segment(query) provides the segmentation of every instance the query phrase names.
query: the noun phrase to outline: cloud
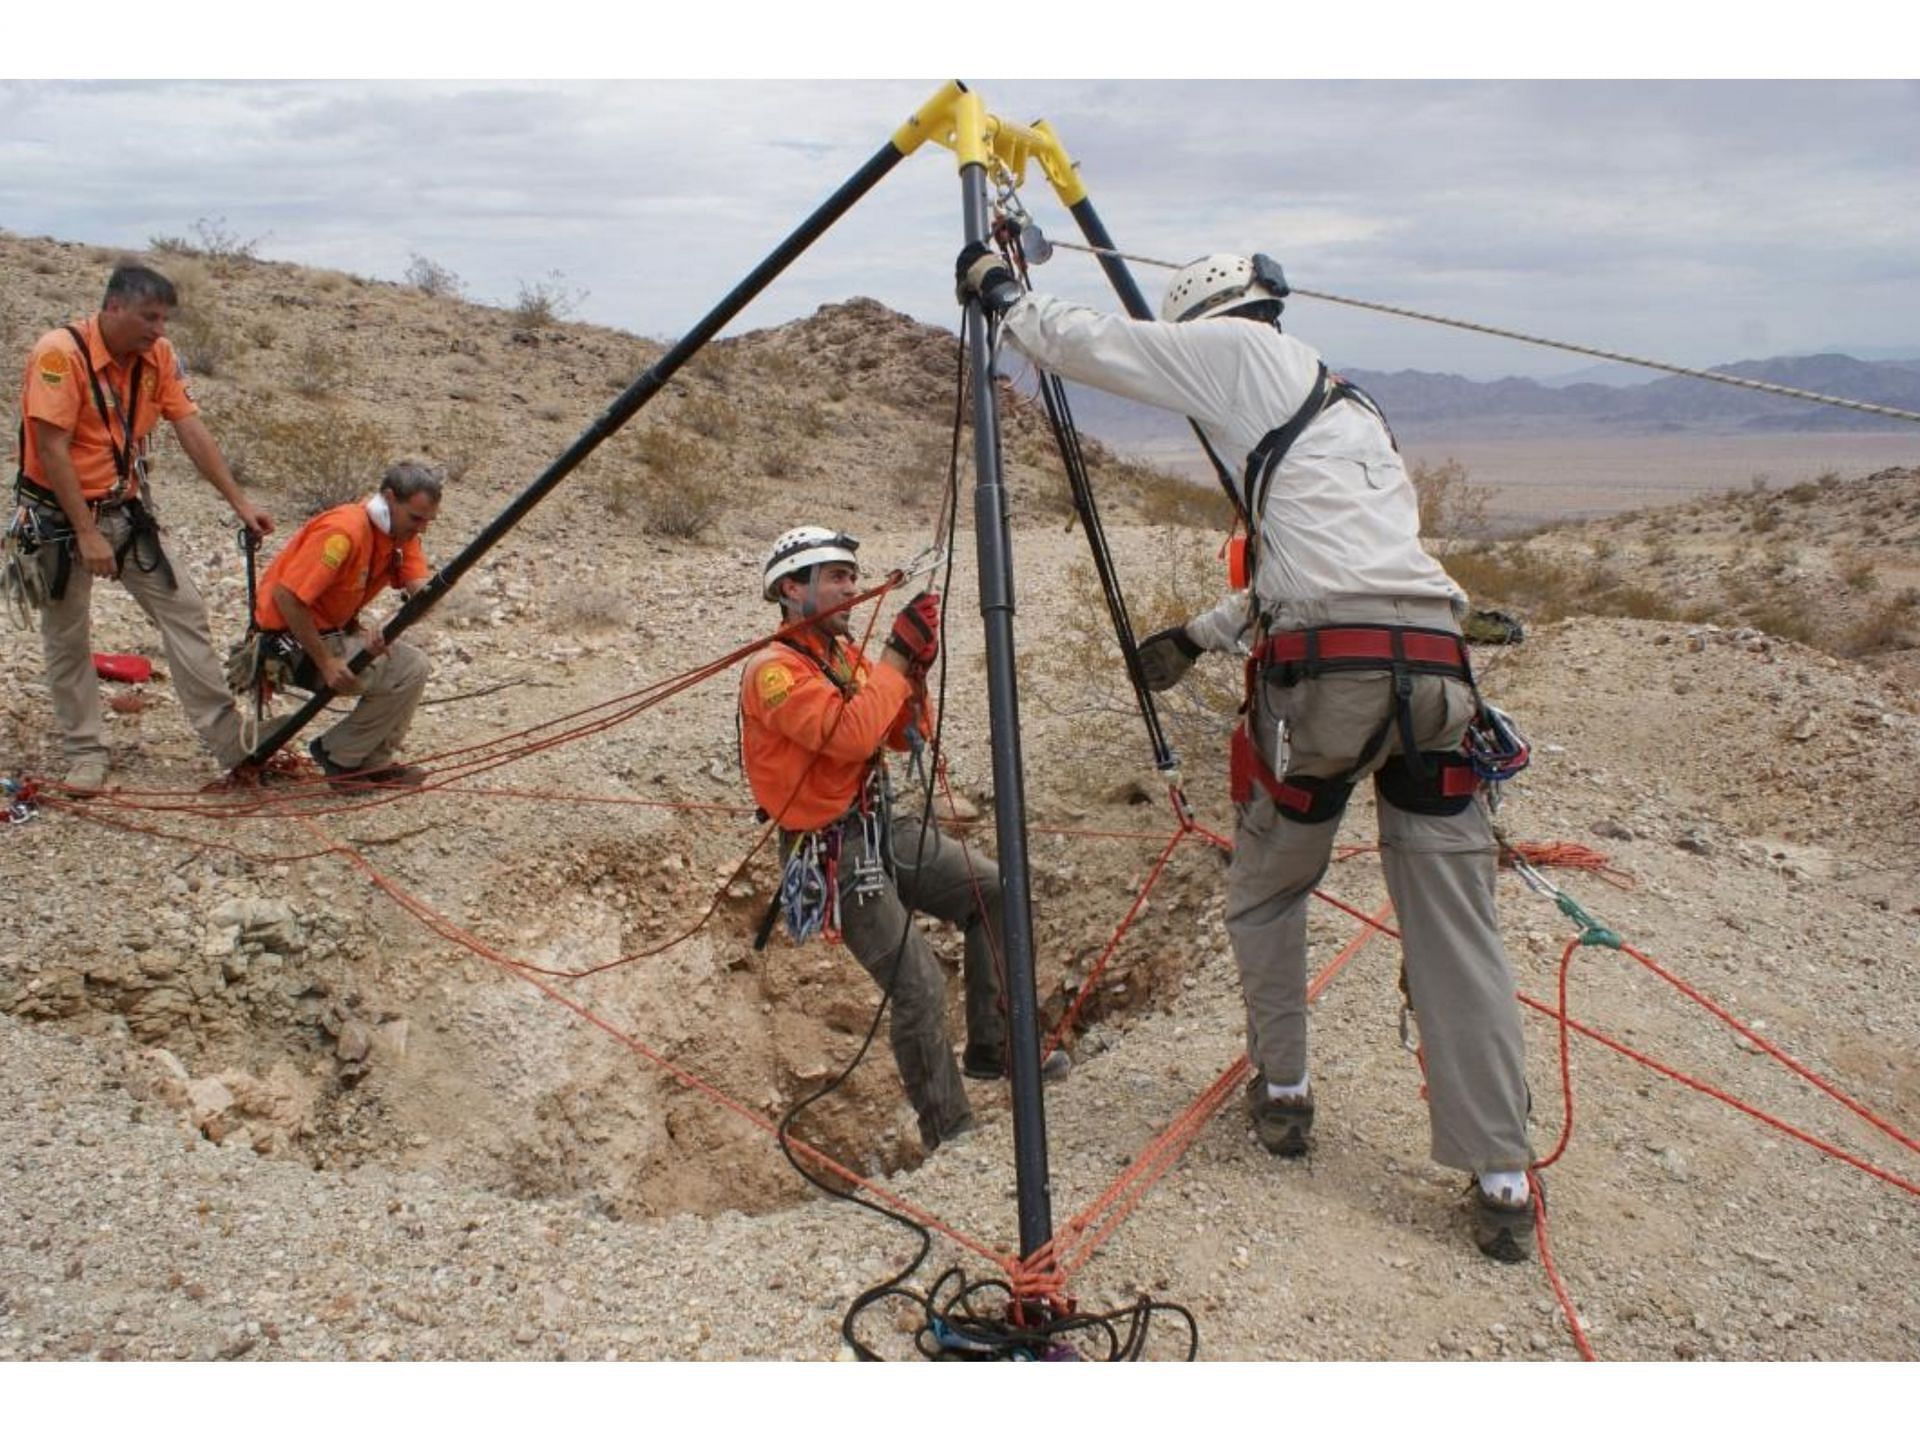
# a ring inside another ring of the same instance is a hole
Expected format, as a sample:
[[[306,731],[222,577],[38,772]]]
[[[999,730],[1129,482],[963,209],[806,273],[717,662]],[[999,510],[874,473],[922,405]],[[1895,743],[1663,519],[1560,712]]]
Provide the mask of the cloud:
[[[1078,162],[1099,212],[1124,249],[1177,262],[1210,250],[1270,248],[1304,287],[1415,306],[1696,364],[1727,360],[1760,333],[1783,352],[1845,339],[1861,347],[1920,346],[1915,148],[1920,87],[1898,81],[1019,81],[978,83],[992,111],[1020,121],[1046,117]],[[416,252],[461,273],[477,297],[510,301],[519,283],[558,270],[587,295],[584,317],[652,334],[679,334],[873,154],[935,87],[907,81],[220,82],[188,81],[0,84],[0,222],[18,231],[125,246],[216,216],[271,256],[395,279]],[[742,324],[774,324],[857,292],[929,320],[952,324],[950,261],[961,240],[960,193],[952,155],[931,145],[904,162],[750,311]],[[1568,358],[1400,322],[1368,320],[1300,303],[1302,333],[1355,365],[1543,373],[1567,368]],[[1037,278],[1068,297],[1111,306],[1103,278],[1086,257],[1062,254]],[[1026,203],[1051,234],[1077,238],[1036,173]],[[1164,275],[1136,266],[1144,290],[1157,299]]]

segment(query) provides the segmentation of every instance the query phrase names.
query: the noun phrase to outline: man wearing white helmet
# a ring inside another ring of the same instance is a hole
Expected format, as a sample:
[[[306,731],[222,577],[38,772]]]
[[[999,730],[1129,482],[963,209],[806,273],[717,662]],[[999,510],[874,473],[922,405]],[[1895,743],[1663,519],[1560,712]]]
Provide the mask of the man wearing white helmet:
[[[781,828],[783,875],[781,903],[796,939],[837,929],[850,951],[891,997],[891,1047],[927,1150],[971,1128],[972,1113],[947,1033],[945,977],[908,909],[933,915],[963,930],[966,1033],[964,1072],[973,1078],[998,1079],[1005,1071],[1005,1028],[997,966],[1003,904],[994,863],[904,808],[895,813],[884,760],[886,750],[906,750],[929,732],[925,676],[939,654],[939,595],[922,592],[899,611],[876,666],[852,643],[849,604],[859,592],[858,540],[821,526],[790,529],[775,541],[763,566],[763,595],[780,606],[782,629],[806,622],[755,654],[744,669],[740,697],[742,759],[756,802]],[[1069,1063],[1061,1051],[1051,1066],[1057,1076]]]
[[[1155,323],[1110,315],[1022,290],[998,255],[972,244],[958,258],[960,298],[978,298],[1016,349],[1055,374],[1191,417],[1239,480],[1252,588],[1140,644],[1141,671],[1155,690],[1176,684],[1202,652],[1251,650],[1258,674],[1233,742],[1232,777],[1238,819],[1225,916],[1241,973],[1254,1075],[1246,1105],[1260,1142],[1278,1156],[1306,1153],[1315,1103],[1307,1066],[1306,915],[1354,783],[1375,780],[1383,870],[1403,935],[1404,969],[1423,1044],[1434,1160],[1475,1175],[1469,1210],[1476,1245],[1496,1260],[1523,1260],[1533,1237],[1523,1040],[1512,975],[1498,933],[1494,901],[1495,843],[1459,745],[1478,707],[1457,622],[1466,597],[1419,542],[1417,499],[1379,407],[1278,326],[1288,288],[1279,266],[1265,256],[1208,255],[1176,273]]]

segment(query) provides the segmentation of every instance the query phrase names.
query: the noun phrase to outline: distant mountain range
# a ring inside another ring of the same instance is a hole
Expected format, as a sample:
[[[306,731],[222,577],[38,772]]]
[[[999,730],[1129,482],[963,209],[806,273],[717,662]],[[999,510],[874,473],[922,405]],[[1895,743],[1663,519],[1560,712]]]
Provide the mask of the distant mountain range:
[[[1751,434],[1904,429],[1909,423],[1688,377],[1668,376],[1633,385],[1581,383],[1551,385],[1516,377],[1481,383],[1455,375],[1411,370],[1391,372],[1348,370],[1344,373],[1377,399],[1403,441],[1586,434]],[[1920,360],[1864,361],[1840,353],[1743,361],[1712,367],[1728,374],[1920,413]],[[1068,387],[1076,422],[1087,431],[1123,449],[1183,434],[1180,419],[1076,386]]]

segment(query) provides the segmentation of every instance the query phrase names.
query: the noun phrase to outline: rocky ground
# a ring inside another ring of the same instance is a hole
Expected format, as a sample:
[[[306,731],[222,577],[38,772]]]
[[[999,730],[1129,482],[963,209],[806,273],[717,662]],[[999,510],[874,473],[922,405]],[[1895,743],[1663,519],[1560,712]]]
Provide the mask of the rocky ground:
[[[830,947],[750,946],[770,879],[734,760],[731,672],[575,742],[468,775],[455,752],[656,684],[751,640],[770,619],[754,588],[760,546],[795,515],[769,501],[804,482],[884,567],[927,543],[927,456],[944,444],[938,394],[908,387],[869,425],[856,353],[843,399],[765,359],[808,342],[779,330],[743,343],[724,369],[743,414],[790,405],[791,426],[704,439],[739,481],[695,540],[669,538],[584,473],[415,632],[437,667],[410,754],[454,780],[393,805],[294,795],[265,807],[191,794],[209,775],[163,681],[133,692],[111,720],[121,794],[0,830],[14,921],[0,958],[0,1174],[0,1358],[833,1358],[847,1306],[914,1253],[902,1228],[808,1190],[759,1126],[673,1077],[698,1076],[770,1123],[854,1058],[876,998],[857,966]],[[1602,850],[1631,889],[1584,870],[1550,873],[1629,942],[1910,1137],[1920,1130],[1920,913],[1912,889],[1918,713],[1900,674],[1762,632],[1700,621],[1567,618],[1480,659],[1489,695],[1521,718],[1537,757],[1500,812],[1512,838]],[[1623,953],[1584,949],[1569,978],[1573,1018],[1905,1181],[1905,1190],[1584,1038],[1571,1043],[1573,1136],[1551,1173],[1551,1249],[1595,1352],[1604,1359],[1912,1359],[1920,1349],[1920,1164],[1911,1148],[1832,1102]],[[1417,1066],[1398,1044],[1394,946],[1373,941],[1331,983],[1316,1008],[1320,1143],[1305,1164],[1268,1158],[1230,1105],[1073,1279],[1082,1307],[1106,1310],[1146,1294],[1190,1309],[1205,1359],[1572,1359],[1577,1351],[1543,1268],[1485,1263],[1466,1239],[1458,1177],[1427,1162]],[[1040,992],[1053,1015],[1085,978],[1172,828],[1125,695],[1087,617],[1084,545],[1022,467],[1014,516]],[[1237,1056],[1241,1021],[1214,854],[1184,844],[1088,1004],[1071,1081],[1047,1092],[1053,1215],[1063,1227]],[[974,1086],[980,1129],[924,1158],[882,1052],[797,1123],[823,1149],[996,1252],[1016,1247],[1010,1119],[1002,1086]],[[454,487],[429,549],[445,556],[612,391],[569,391],[587,355],[641,344],[584,330],[521,345],[492,313],[452,308],[433,323],[487,341],[458,387],[562,418],[507,426]],[[966,503],[951,600],[944,748],[961,804],[990,816],[992,781]],[[1121,510],[1111,539],[1145,624],[1203,597],[1217,538]],[[166,513],[225,633],[242,611],[244,582],[231,538],[179,464],[167,472]],[[1232,667],[1207,661],[1169,714],[1200,821],[1228,830],[1217,749]],[[0,738],[23,773],[51,765],[35,637],[6,631]],[[1551,1006],[1569,922],[1509,875],[1502,924],[1525,993]],[[504,957],[557,971],[639,956],[592,979],[533,981],[422,925],[343,850]],[[1528,1010],[1529,1065],[1543,1154],[1567,1125],[1554,1023]],[[341,280],[368,325],[409,326],[443,302]],[[96,601],[97,647],[151,652],[151,633],[122,595]],[[31,283],[74,283],[93,257],[7,239]],[[1369,912],[1385,899],[1371,855],[1337,865],[1327,890]],[[942,1237],[913,1283],[993,1264]],[[1359,928],[1331,905],[1315,917],[1316,956],[1329,959]],[[910,1354],[899,1311],[876,1310],[863,1333],[888,1354]],[[343,415],[404,383],[350,369]],[[306,343],[291,319],[342,312],[287,304],[270,356]],[[231,282],[316,299],[274,266]],[[1179,1353],[1179,1327],[1160,1321],[1150,1353]],[[1348,838],[1371,840],[1370,806],[1356,805]]]

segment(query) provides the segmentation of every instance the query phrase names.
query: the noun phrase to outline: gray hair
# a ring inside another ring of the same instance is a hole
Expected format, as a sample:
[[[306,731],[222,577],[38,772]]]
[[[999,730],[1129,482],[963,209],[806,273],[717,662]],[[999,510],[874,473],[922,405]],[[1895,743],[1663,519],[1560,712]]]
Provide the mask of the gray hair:
[[[179,303],[176,287],[167,277],[147,266],[135,263],[121,263],[111,272],[102,303],[103,309],[117,301],[127,305],[158,301],[170,309],[177,308]]]
[[[441,500],[443,482],[440,472],[435,468],[417,460],[403,460],[390,467],[382,477],[381,488],[392,493],[395,498],[405,500],[424,493],[437,503]]]

